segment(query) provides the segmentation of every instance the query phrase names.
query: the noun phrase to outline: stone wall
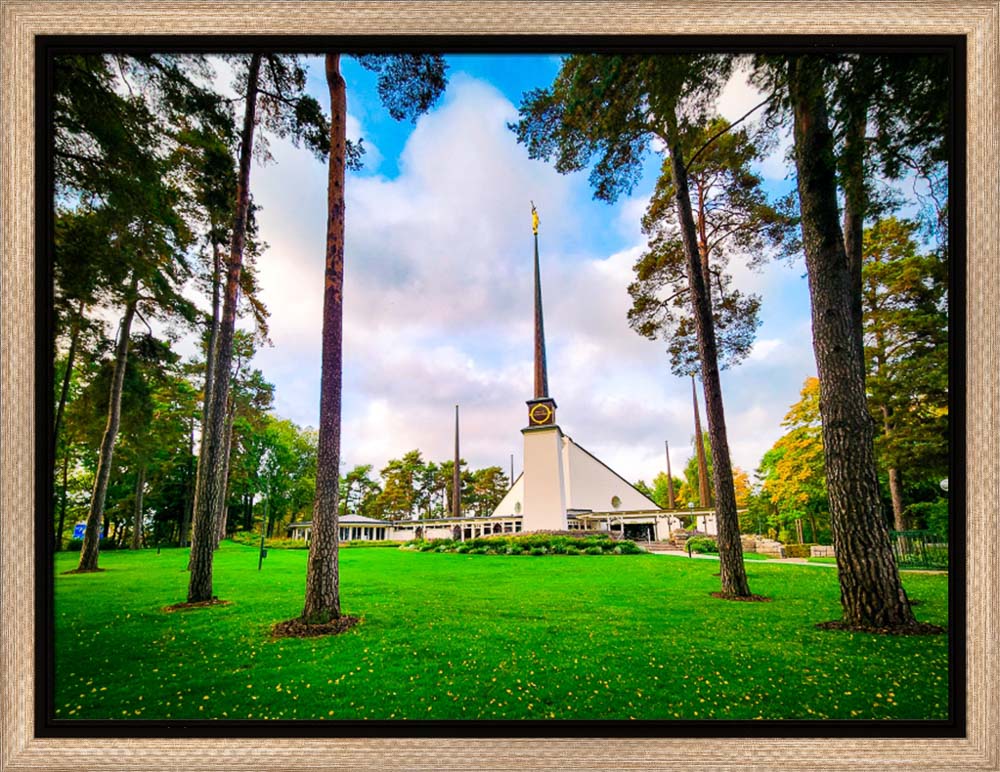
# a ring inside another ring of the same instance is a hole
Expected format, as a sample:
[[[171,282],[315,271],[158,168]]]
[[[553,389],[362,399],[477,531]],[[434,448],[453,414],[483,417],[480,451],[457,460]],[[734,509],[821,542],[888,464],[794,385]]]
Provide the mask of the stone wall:
[[[753,535],[741,535],[743,552],[752,552],[773,557],[781,558],[785,557],[784,550],[780,542]]]

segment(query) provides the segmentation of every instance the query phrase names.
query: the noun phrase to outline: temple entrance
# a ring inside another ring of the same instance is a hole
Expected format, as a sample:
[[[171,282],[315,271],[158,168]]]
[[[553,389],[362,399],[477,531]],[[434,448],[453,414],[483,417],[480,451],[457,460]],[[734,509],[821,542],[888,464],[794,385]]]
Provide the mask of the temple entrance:
[[[655,527],[653,523],[626,523],[624,526],[624,538],[635,541],[651,541],[655,540]],[[619,531],[618,527],[612,530]]]

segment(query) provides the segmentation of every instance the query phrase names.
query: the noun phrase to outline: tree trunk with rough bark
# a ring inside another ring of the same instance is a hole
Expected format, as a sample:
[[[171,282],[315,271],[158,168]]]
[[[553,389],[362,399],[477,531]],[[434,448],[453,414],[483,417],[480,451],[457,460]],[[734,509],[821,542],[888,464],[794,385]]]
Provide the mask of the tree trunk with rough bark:
[[[705,281],[688,187],[688,183],[675,116],[668,116],[669,153],[675,187],[675,203],[687,260],[687,273],[702,370],[702,379],[713,459],[713,472],[715,495],[715,508],[722,594],[731,597],[746,597],[751,595],[744,566],[722,395],[717,356],[717,349],[709,289]],[[696,440],[699,447],[704,444],[700,433]]]
[[[138,301],[138,278],[134,273],[130,284],[126,310],[120,325],[109,398],[107,423],[102,439],[98,463],[78,569],[82,571],[95,571],[98,567],[99,543],[114,447],[120,423],[122,393],[130,340],[130,332]]]
[[[340,54],[326,54],[325,66],[331,102],[330,147],[328,174],[328,205],[322,345],[322,367],[317,472],[312,533],[310,542],[305,600],[302,618],[306,623],[325,623],[341,616],[339,593],[339,525],[338,510],[342,373],[342,337],[345,204],[344,197],[346,134],[346,85],[340,71]]]
[[[216,525],[213,515],[220,511],[220,503],[225,494],[227,471],[225,467],[225,426],[230,385],[233,342],[250,198],[249,187],[261,54],[253,54],[249,65],[244,120],[241,137],[239,168],[231,246],[227,269],[222,313],[213,364],[214,379],[207,422],[203,427],[202,439],[204,459],[196,484],[188,595],[188,603],[212,600],[212,578]]]
[[[139,468],[137,475],[137,481],[135,495],[133,525],[131,539],[131,549],[136,550],[141,548],[143,532],[143,504],[146,470],[146,466],[143,462]]]
[[[789,91],[794,115],[794,144],[803,237],[812,309],[813,341],[820,383],[820,401],[831,524],[838,567],[844,622],[852,626],[885,628],[914,625],[915,619],[901,584],[881,508],[873,444],[873,422],[867,406],[864,361],[859,352],[854,280],[845,250],[838,212],[834,143],[827,116],[822,63],[817,57],[790,57],[788,68]]]
[[[864,344],[863,305],[862,292],[863,246],[864,222],[868,206],[864,175],[865,136],[867,125],[867,110],[866,97],[859,94],[845,129],[844,144],[845,172],[842,183],[844,195],[844,243],[852,294],[851,309],[856,335],[855,343],[863,360]]]
[[[700,417],[700,412],[698,403],[695,377],[691,375],[695,433],[696,438],[695,449],[698,472],[699,494],[699,507],[707,507],[711,505],[711,494],[708,481],[707,460],[704,445],[704,437]]]

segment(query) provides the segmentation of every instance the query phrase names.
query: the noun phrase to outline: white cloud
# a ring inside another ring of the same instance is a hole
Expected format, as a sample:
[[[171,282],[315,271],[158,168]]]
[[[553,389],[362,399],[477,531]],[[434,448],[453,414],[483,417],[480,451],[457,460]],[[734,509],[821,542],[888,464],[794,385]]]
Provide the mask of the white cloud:
[[[689,453],[692,428],[690,382],[670,375],[664,345],[641,338],[626,324],[631,267],[646,244],[637,225],[647,202],[640,197],[626,200],[609,218],[620,243],[632,245],[611,255],[564,252],[561,244],[579,244],[584,223],[574,207],[585,179],[557,174],[550,165],[530,160],[505,125],[517,115],[514,106],[491,85],[461,75],[452,80],[442,106],[418,120],[399,159],[399,176],[349,175],[347,187],[342,456],[346,464],[372,463],[375,467],[416,447],[434,461],[451,457],[454,403],[462,404],[462,453],[475,467],[495,463],[507,469],[511,452],[519,471],[526,399],[531,397],[532,274],[531,199],[538,205],[550,385],[564,430],[628,479],[651,478],[664,467],[663,439],[670,439],[673,468],[678,475]],[[263,208],[259,217],[262,235],[271,247],[260,263],[261,295],[271,310],[272,348],[260,353],[256,363],[277,386],[277,411],[303,425],[315,425],[318,412],[327,175],[308,153],[274,141],[275,165],[254,169],[253,194]],[[806,367],[794,346],[779,345],[781,323],[771,332],[766,321],[758,351],[745,366],[724,375],[734,461],[750,471],[780,432],[778,423],[797,394]],[[798,281],[786,268],[738,275],[762,290]],[[789,395],[771,388],[776,381],[790,384]],[[349,131],[363,136],[363,126],[351,118]]]
[[[767,96],[748,81],[749,72],[744,67],[734,71],[720,94],[717,107],[721,115],[731,122],[739,119],[761,102]],[[757,164],[758,171],[765,180],[784,180],[792,169],[788,154],[792,144],[791,132],[783,128],[777,138],[775,145],[769,154]],[[763,107],[745,120],[751,124],[758,121],[764,109]]]
[[[752,350],[746,361],[755,362],[762,362],[766,360],[778,349],[785,344],[781,339],[760,339],[755,342]]]
[[[365,152],[363,158],[364,164],[366,170],[373,170],[378,168],[383,158],[382,154],[379,149],[364,130],[361,121],[355,115],[348,113],[346,124],[346,135],[349,140],[353,142],[362,141]]]

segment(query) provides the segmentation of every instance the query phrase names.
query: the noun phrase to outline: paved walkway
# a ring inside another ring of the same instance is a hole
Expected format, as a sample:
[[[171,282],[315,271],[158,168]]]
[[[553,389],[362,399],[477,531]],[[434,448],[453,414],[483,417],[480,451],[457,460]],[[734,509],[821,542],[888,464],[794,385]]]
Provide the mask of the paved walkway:
[[[818,566],[830,568],[836,568],[836,563],[815,562],[811,562],[803,558],[770,558],[766,559],[754,559],[746,560],[745,563],[751,564],[755,563],[778,564],[792,564],[812,566]],[[665,555],[669,555],[694,559],[711,560],[719,560],[718,556],[714,554],[702,554],[694,553],[689,556],[687,552],[675,549],[656,549],[654,550],[646,550],[652,554]]]
[[[745,564],[751,565],[755,563],[768,564],[791,564],[815,567],[836,568],[836,563],[818,562],[811,562],[804,558],[770,558],[762,560],[758,559],[744,560]],[[647,551],[653,554],[708,560],[719,560],[718,555],[708,554],[693,554],[689,556],[687,552],[671,548],[660,548]],[[947,575],[948,571],[927,569],[900,569],[900,571],[911,571],[930,574],[938,574]],[[648,545],[639,544],[644,548]]]

